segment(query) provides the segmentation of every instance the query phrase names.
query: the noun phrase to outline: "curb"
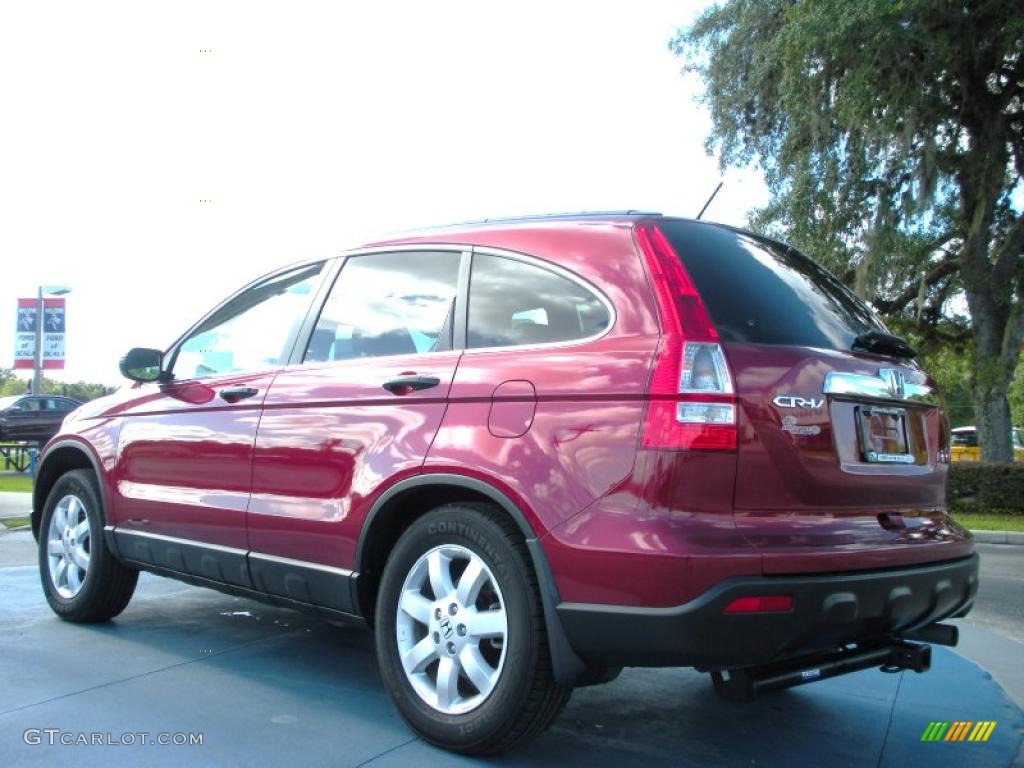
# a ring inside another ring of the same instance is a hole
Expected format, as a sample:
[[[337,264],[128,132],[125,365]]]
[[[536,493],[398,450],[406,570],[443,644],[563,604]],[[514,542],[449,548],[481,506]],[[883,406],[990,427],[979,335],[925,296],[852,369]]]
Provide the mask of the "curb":
[[[978,530],[972,530],[970,531],[976,543],[985,543],[1024,546],[1024,532],[1006,531]]]

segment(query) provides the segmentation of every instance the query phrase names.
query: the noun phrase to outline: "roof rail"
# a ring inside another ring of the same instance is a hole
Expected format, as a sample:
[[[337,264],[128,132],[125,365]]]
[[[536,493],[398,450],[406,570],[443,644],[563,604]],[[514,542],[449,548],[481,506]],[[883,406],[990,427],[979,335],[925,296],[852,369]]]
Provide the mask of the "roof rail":
[[[456,222],[427,228],[429,229],[453,227],[468,225],[525,221],[537,221],[574,218],[596,218],[612,216],[662,216],[663,214],[659,212],[634,209],[623,209],[621,210],[584,211],[496,217]]]

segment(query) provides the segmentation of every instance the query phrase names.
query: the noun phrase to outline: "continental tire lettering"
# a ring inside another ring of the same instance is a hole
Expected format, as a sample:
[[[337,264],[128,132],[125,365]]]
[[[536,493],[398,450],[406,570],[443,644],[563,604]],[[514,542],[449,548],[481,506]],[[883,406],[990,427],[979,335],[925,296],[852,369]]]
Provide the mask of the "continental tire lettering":
[[[490,547],[481,534],[475,529],[465,524],[448,521],[441,521],[428,525],[427,530],[430,535],[437,535],[452,534],[457,535],[473,543],[483,551],[499,568],[504,568],[501,559],[496,551]]]

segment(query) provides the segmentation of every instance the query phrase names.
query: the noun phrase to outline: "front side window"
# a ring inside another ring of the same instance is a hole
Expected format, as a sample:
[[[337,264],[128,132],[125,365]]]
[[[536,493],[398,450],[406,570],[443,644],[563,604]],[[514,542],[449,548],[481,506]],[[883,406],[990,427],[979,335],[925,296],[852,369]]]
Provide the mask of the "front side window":
[[[286,364],[295,336],[304,318],[324,265],[320,262],[296,268],[261,281],[244,291],[215,312],[193,331],[178,349],[173,364],[173,373],[177,379],[202,378],[220,374],[263,369]]]
[[[611,320],[608,308],[595,294],[580,284],[554,272],[522,261],[486,254],[474,254],[469,291],[468,348],[498,347],[570,341],[591,337],[607,329]]]
[[[450,349],[453,311],[461,254],[457,252],[398,252],[354,256],[347,259],[325,303],[306,350],[304,362],[330,362],[358,358],[423,353]]]

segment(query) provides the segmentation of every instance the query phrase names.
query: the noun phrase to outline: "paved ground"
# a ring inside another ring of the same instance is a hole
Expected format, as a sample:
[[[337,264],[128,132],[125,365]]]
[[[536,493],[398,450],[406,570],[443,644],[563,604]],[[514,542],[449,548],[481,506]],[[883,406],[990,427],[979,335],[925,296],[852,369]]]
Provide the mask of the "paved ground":
[[[414,738],[392,708],[378,679],[369,633],[326,625],[310,617],[144,575],[132,604],[119,619],[106,625],[76,626],[56,620],[44,605],[34,567],[16,565],[32,558],[31,540],[24,534],[0,534],[0,569],[0,618],[5,644],[0,661],[0,751],[5,767],[68,761],[83,765],[278,765],[386,766],[475,764],[438,751]],[[956,652],[936,647],[933,671],[924,675],[863,672],[770,696],[747,706],[726,703],[714,696],[706,677],[687,670],[628,670],[611,685],[577,691],[562,718],[550,732],[523,750],[494,762],[510,765],[804,765],[894,766],[921,765],[1006,766],[1019,761],[1024,715],[986,671]],[[1011,654],[1007,659],[984,659],[989,669],[1022,661],[1024,630],[1024,549],[982,545],[985,568],[977,612],[962,623],[965,646],[974,645],[984,654]],[[202,732],[203,746],[53,746],[24,744],[23,733],[28,728],[120,735],[127,732]],[[919,738],[930,720],[998,720],[988,743],[922,743]]]
[[[956,650],[991,673],[1018,706],[1024,708],[1024,615],[1024,547],[982,544],[977,546],[982,558],[981,585],[974,608],[967,618],[956,622],[961,626],[961,641]]]
[[[27,493],[19,492],[0,491],[0,518],[28,516],[31,512],[31,494]]]

